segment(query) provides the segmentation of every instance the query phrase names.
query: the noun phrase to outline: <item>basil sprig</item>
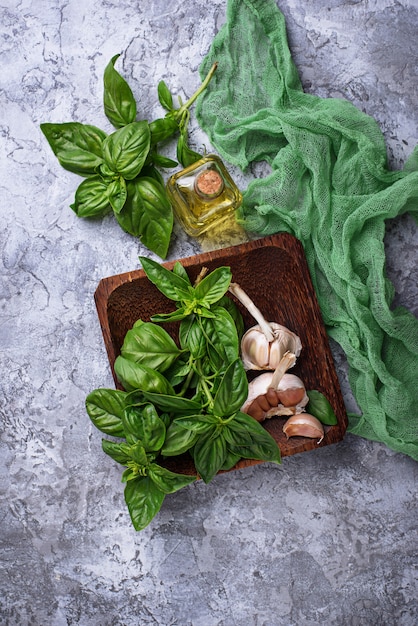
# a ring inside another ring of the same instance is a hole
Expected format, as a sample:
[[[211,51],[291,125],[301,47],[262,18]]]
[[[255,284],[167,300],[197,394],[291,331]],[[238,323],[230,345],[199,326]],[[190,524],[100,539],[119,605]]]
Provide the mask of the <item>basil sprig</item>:
[[[77,122],[57,123],[43,123],[40,127],[61,166],[70,171],[86,178],[77,188],[74,201],[70,206],[79,218],[97,218],[113,211],[120,228],[140,239],[144,245],[162,258],[167,256],[173,225],[173,211],[165,189],[164,181],[157,168],[174,168],[178,163],[159,153],[159,145],[177,135],[177,159],[184,167],[203,157],[188,147],[188,128],[191,106],[210,81],[217,65],[214,66],[195,94],[183,105],[180,99],[179,108],[174,107],[172,94],[163,80],[158,85],[158,97],[161,105],[166,111],[165,117],[149,122],[145,120],[137,121],[137,105],[132,91],[125,79],[118,73],[114,66],[120,55],[116,54],[105,68],[103,79],[104,88],[103,103],[105,115],[116,130],[109,134],[94,126]]]
[[[154,315],[151,322],[138,320],[127,333],[114,366],[116,375],[126,391],[98,389],[89,394],[86,401],[87,412],[94,425],[105,434],[119,440],[103,439],[103,450],[125,468],[122,477],[125,487],[125,498],[134,528],[140,530],[147,526],[160,509],[165,496],[191,483],[196,477],[173,473],[163,466],[165,459],[187,453],[191,455],[198,475],[208,484],[220,470],[229,470],[242,458],[281,463],[280,451],[275,441],[261,424],[239,410],[248,396],[248,381],[239,353],[240,340],[243,330],[242,318],[234,303],[226,294],[232,278],[230,267],[219,267],[192,284],[184,267],[178,261],[170,271],[151,259],[139,257],[148,279],[174,304],[172,313]],[[158,322],[179,322],[176,342]]]

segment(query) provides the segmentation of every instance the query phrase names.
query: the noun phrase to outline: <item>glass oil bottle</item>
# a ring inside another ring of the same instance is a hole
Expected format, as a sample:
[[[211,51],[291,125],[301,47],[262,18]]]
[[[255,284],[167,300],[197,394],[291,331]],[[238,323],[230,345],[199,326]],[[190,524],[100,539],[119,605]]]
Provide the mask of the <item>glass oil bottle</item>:
[[[198,237],[212,227],[216,227],[229,217],[242,202],[242,195],[221,160],[217,155],[207,155],[200,160],[170,177],[167,183],[167,191],[173,206],[176,216],[185,232],[194,237]]]

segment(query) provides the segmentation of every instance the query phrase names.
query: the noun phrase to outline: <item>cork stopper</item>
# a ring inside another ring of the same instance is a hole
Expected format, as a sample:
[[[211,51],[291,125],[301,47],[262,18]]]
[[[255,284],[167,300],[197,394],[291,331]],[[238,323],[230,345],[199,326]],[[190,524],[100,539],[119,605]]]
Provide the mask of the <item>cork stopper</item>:
[[[198,194],[207,198],[214,198],[218,196],[223,190],[224,186],[224,182],[222,177],[219,172],[213,169],[207,169],[198,175],[195,182],[195,189]]]

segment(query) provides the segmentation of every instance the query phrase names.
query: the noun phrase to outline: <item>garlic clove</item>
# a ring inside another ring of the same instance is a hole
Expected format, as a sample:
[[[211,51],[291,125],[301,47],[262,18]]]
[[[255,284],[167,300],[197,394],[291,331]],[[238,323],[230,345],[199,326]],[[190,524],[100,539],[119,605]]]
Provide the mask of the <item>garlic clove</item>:
[[[318,445],[324,437],[324,430],[323,426],[319,420],[310,414],[304,412],[299,414],[294,415],[287,420],[283,427],[283,431],[288,439],[295,436],[299,436],[311,438],[318,438]]]
[[[257,327],[253,327],[244,334],[241,341],[241,349],[243,365],[246,370],[253,369],[261,369],[259,370],[269,369],[270,345],[265,336]]]
[[[284,407],[298,407],[303,408],[308,403],[309,399],[307,395],[305,386],[302,380],[297,375],[285,373],[278,384],[277,389],[279,401]]]
[[[249,383],[248,390],[248,394],[247,399],[241,408],[241,411],[245,413],[254,400],[260,396],[265,395],[269,389],[273,373],[269,372],[261,374]]]

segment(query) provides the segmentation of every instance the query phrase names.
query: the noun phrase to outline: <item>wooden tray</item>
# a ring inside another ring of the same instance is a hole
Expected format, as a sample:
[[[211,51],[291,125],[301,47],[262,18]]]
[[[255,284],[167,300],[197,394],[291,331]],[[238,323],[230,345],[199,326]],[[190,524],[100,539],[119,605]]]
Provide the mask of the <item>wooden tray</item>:
[[[211,271],[220,266],[230,266],[233,280],[241,285],[269,321],[275,321],[286,326],[300,337],[303,348],[296,364],[291,371],[303,380],[307,389],[316,389],[327,397],[333,408],[339,423],[331,427],[325,427],[326,433],[320,445],[314,440],[302,437],[286,438],[282,430],[285,418],[275,417],[262,423],[278,443],[283,457],[329,445],[342,440],[347,427],[347,416],[328,340],[301,243],[290,234],[283,233],[246,243],[186,258],[180,260],[193,282],[203,265]],[[95,301],[112,372],[117,388],[122,389],[116,378],[113,367],[126,333],[138,318],[148,322],[152,314],[172,311],[174,307],[147,278],[142,269],[102,279],[95,293]],[[167,460],[166,466],[175,471],[186,473],[196,473],[189,454]],[[237,302],[243,315],[245,327],[253,326],[255,322],[245,309]],[[235,468],[253,465],[259,461],[241,460]],[[177,326],[167,324],[163,327],[174,337]],[[164,263],[165,267],[172,269],[174,261]]]

